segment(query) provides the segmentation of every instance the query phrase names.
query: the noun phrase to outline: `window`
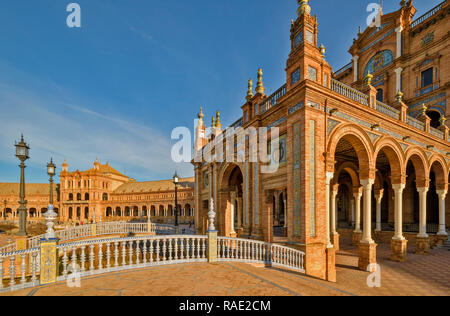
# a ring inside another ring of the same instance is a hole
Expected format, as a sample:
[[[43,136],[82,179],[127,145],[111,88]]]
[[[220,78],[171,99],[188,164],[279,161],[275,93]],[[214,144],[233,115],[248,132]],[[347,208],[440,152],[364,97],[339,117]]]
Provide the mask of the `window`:
[[[298,47],[299,44],[303,42],[303,31],[301,31],[296,35],[295,40],[295,48]]]
[[[433,82],[433,68],[430,68],[422,72],[421,76],[422,78],[422,88],[431,85]]]
[[[380,102],[383,102],[384,97],[383,96],[383,89],[378,89],[377,91],[376,100]]]
[[[328,74],[324,74],[324,85],[327,89],[328,87]]]
[[[89,199],[89,193],[86,193],[85,196],[85,200],[88,201]]]
[[[103,201],[108,201],[108,194],[107,193],[103,193],[102,198]]]
[[[307,30],[306,29],[305,36],[305,40],[310,43],[313,44],[314,44],[314,35],[311,31]]]
[[[300,68],[299,68],[291,74],[291,85],[293,85],[299,81],[300,81]]]
[[[77,201],[81,201],[81,195],[79,192],[77,195]]]
[[[69,201],[73,201],[73,195],[71,192],[69,195]]]
[[[314,68],[310,66],[308,66],[308,77],[310,80],[317,81],[317,70]]]

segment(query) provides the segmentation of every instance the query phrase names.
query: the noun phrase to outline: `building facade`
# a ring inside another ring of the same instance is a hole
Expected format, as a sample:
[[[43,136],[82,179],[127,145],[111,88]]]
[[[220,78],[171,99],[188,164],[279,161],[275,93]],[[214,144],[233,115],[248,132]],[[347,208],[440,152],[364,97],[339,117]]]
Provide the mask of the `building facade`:
[[[430,244],[446,241],[450,217],[448,190],[450,162],[450,146],[446,119],[450,113],[446,106],[450,94],[448,41],[450,22],[448,0],[415,21],[412,1],[402,1],[398,11],[381,16],[381,27],[371,27],[360,33],[350,50],[355,62],[335,73],[325,58],[325,47],[317,42],[318,18],[313,16],[307,0],[299,1],[298,18],[292,21],[290,33],[291,50],[286,66],[286,83],[271,96],[265,94],[262,70],[258,70],[258,80],[255,93],[250,79],[242,117],[227,130],[223,130],[218,119],[213,118],[212,126],[207,130],[201,111],[196,132],[194,168],[195,172],[195,224],[198,233],[205,233],[208,226],[208,212],[213,201],[217,216],[217,229],[220,235],[243,237],[290,244],[304,250],[306,254],[305,265],[307,274],[331,281],[335,279],[335,251],[339,249],[340,231],[349,230],[359,251],[359,267],[363,270],[376,261],[376,242],[391,242],[391,260],[405,261],[408,242],[419,253],[427,253]],[[252,138],[257,141],[257,148],[267,147],[269,155],[275,155],[279,166],[275,172],[265,173],[261,169],[272,162],[250,160]],[[262,141],[258,132],[261,127],[278,127],[280,136]],[[279,153],[272,153],[269,145],[279,143]],[[234,140],[229,147],[222,139]],[[245,137],[241,143],[238,138],[243,133]]]
[[[108,163],[102,164],[96,160],[92,169],[85,171],[69,171],[68,164],[64,161],[60,175],[60,183],[54,186],[54,202],[55,210],[59,215],[59,221],[65,223],[81,224],[96,221],[102,221],[144,219],[150,216],[152,221],[163,223],[173,223],[175,218],[175,188],[172,180],[137,182],[114,169]],[[26,184],[26,196],[28,212],[28,220],[42,220],[49,203],[49,184]],[[180,179],[177,190],[179,223],[191,223],[194,218],[194,188],[194,178]],[[0,201],[2,201],[0,216],[3,219],[14,220],[18,219],[17,210],[18,206],[19,184],[0,183]]]

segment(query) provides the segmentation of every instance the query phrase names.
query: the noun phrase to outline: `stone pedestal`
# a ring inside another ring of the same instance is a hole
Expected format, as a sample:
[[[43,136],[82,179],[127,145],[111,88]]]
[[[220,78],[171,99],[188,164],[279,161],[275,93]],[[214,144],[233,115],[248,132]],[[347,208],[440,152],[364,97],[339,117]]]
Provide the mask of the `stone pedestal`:
[[[359,270],[363,271],[367,271],[368,266],[371,264],[376,264],[376,250],[377,244],[373,243],[367,244],[369,243],[359,243],[358,247],[359,249],[359,255],[358,266]]]
[[[327,248],[326,251],[326,267],[327,271],[326,276],[326,280],[330,282],[335,282],[337,281],[336,276],[336,252],[335,248]]]
[[[207,234],[207,245],[208,243],[207,252],[207,258],[209,263],[213,263],[217,262],[217,250],[218,252],[217,245],[217,240],[218,232],[216,231],[208,231]]]
[[[362,238],[362,232],[353,232],[352,237],[352,243],[354,246],[358,246]]]
[[[391,254],[390,258],[392,261],[399,262],[405,262],[407,259],[407,245],[408,241],[406,239],[402,240],[393,240],[395,239],[391,240]]]
[[[331,236],[331,241],[334,247],[335,251],[339,251],[340,249],[339,237],[340,237],[338,233],[336,232],[337,233],[332,233]]]
[[[307,275],[318,278],[324,280],[327,278],[326,273],[327,268],[326,265],[327,258],[325,245],[320,243],[316,243],[314,244],[307,244],[305,247],[305,260],[304,264]]]
[[[428,237],[416,237],[416,254],[425,255],[429,253],[430,249],[430,238]]]
[[[28,246],[27,243],[28,236],[14,236],[14,241],[16,245],[16,251],[25,250],[26,250]],[[15,267],[16,277],[20,276],[22,260],[22,256],[19,255],[15,257],[14,263]],[[29,256],[26,256],[26,266],[29,267]]]
[[[236,234],[238,238],[243,235],[243,228],[240,228],[236,229]]]
[[[50,239],[46,240],[42,240],[40,246],[41,250],[40,277],[40,285],[45,285],[52,284],[56,283],[57,279],[57,269],[58,265],[57,260],[57,253],[56,246],[57,248],[57,243],[56,239]]]
[[[436,237],[436,245],[440,246],[445,244],[448,239],[449,239],[448,235],[439,235],[439,233]]]

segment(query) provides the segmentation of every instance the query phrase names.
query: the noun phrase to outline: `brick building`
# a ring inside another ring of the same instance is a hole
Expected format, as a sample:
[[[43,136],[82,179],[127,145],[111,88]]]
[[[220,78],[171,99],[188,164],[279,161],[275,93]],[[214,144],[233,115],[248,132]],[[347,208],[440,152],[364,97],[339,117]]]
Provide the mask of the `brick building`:
[[[123,220],[130,220],[145,217],[149,214],[153,222],[174,223],[175,209],[174,205],[175,198],[174,185],[172,180],[137,182],[114,169],[108,163],[102,164],[96,160],[92,169],[85,171],[69,171],[68,164],[64,161],[60,175],[60,184],[54,185],[54,202],[56,212],[60,215],[59,221],[69,223],[86,223],[94,220],[98,221]],[[26,196],[28,212],[28,220],[42,220],[49,201],[49,184],[38,184],[26,183]],[[0,217],[12,220],[18,219],[17,208],[18,208],[19,184],[15,183],[0,183]],[[193,197],[194,193],[193,189],[194,179],[190,178],[181,179],[178,188],[178,201],[179,219],[181,223],[187,223],[192,221],[194,217]]]
[[[250,80],[246,99],[241,107],[243,116],[232,125],[237,133],[228,135],[220,123],[220,117],[214,118],[209,133],[200,112],[195,141],[196,158],[193,162],[195,170],[195,220],[197,232],[203,233],[207,230],[210,201],[214,201],[217,214],[217,227],[220,235],[245,237],[296,245],[306,252],[306,274],[329,280],[335,280],[335,252],[339,247],[340,234],[349,231],[359,250],[359,267],[363,270],[376,261],[376,242],[391,242],[391,259],[405,261],[407,243],[419,253],[427,253],[429,246],[446,240],[450,217],[448,190],[450,157],[447,119],[450,113],[446,106],[450,96],[449,60],[450,8],[448,0],[418,19],[414,19],[415,10],[411,1],[402,1],[398,11],[382,15],[380,27],[369,27],[358,35],[349,51],[353,57],[352,63],[335,72],[326,60],[324,47],[317,42],[318,18],[313,16],[307,0],[299,1],[298,18],[292,22],[290,33],[291,50],[286,66],[286,84],[269,97],[265,93],[262,70],[258,70],[258,81],[255,93]],[[253,136],[258,142],[258,147],[269,147],[273,143],[279,143],[279,169],[273,173],[260,172],[268,163],[250,161],[249,154],[253,149],[248,147]],[[279,137],[262,143],[257,131],[262,127],[279,127]],[[234,146],[223,146],[220,139],[233,139]],[[245,134],[244,142],[239,143],[237,134]],[[239,162],[237,156],[246,157]]]

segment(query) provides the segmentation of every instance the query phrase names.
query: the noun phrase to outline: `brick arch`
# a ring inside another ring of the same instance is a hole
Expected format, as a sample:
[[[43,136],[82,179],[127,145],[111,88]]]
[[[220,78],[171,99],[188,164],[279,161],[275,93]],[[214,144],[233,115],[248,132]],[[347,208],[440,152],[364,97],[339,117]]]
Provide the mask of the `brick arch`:
[[[424,151],[419,147],[416,146],[408,148],[405,154],[405,169],[407,166],[410,159],[415,169],[417,187],[428,187],[429,183],[429,170],[427,157]]]
[[[436,186],[437,190],[447,190],[448,188],[448,177],[449,171],[447,167],[446,161],[442,156],[438,154],[435,154],[430,158],[429,163],[430,168],[428,173],[429,175],[432,171],[435,173],[436,179]]]
[[[405,154],[401,146],[398,141],[393,138],[389,136],[385,136],[376,141],[374,145],[374,158],[375,166],[378,156],[381,151],[385,154],[388,159],[390,165],[392,182],[394,184],[403,183],[406,172],[406,162]]]
[[[334,172],[335,151],[340,140],[344,139],[350,143],[354,149],[358,157],[360,174],[360,178],[374,178],[373,148],[372,141],[364,130],[356,124],[345,124],[333,131],[329,138],[327,149],[327,155],[328,159],[327,167],[327,171]]]
[[[238,167],[243,177],[244,177],[244,169],[242,165],[238,163],[226,163],[221,166],[219,173],[218,182],[219,188],[227,187],[226,181],[230,178],[231,174],[236,167]]]
[[[337,184],[340,174],[344,171],[345,171],[350,175],[352,182],[353,187],[357,187],[361,184],[360,183],[358,172],[358,168],[354,163],[350,162],[346,162],[342,164],[341,164],[335,173],[335,176],[333,181],[336,185]]]

